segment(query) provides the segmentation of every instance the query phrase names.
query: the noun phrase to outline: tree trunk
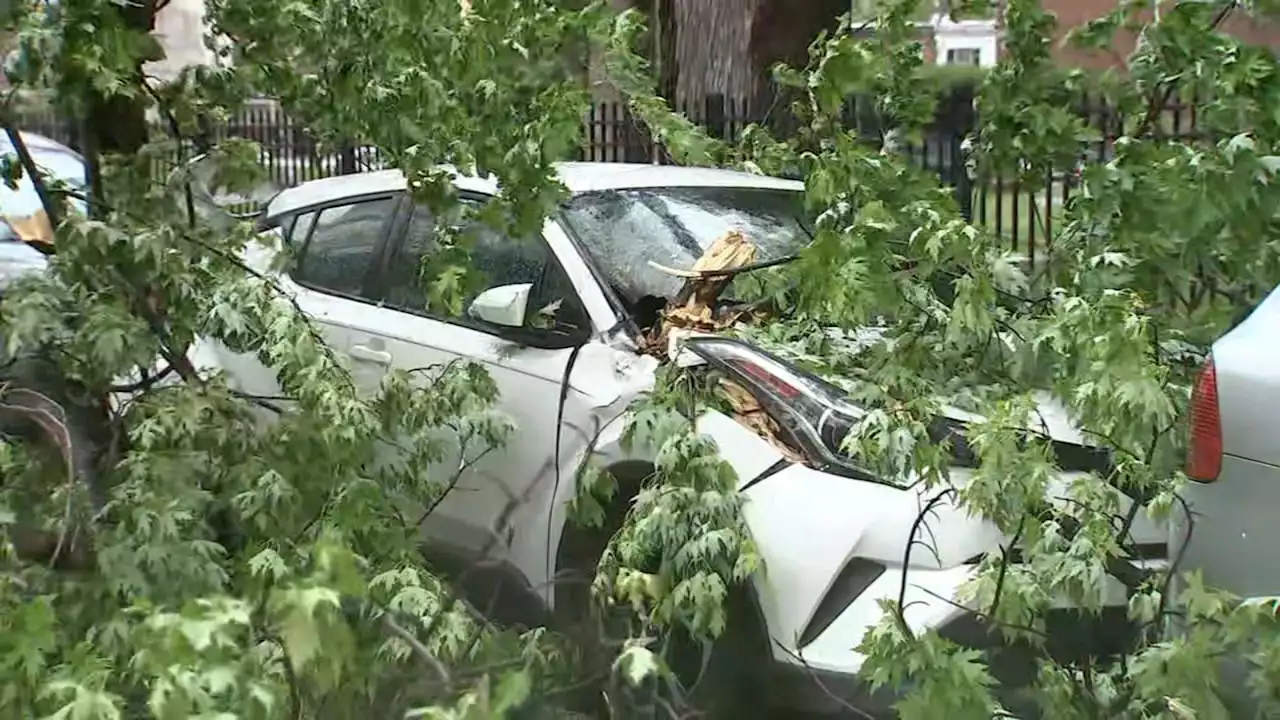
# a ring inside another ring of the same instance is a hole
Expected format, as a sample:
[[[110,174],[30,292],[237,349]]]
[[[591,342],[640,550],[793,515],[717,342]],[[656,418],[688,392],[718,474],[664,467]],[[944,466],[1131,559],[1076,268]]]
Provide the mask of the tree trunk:
[[[137,154],[148,140],[145,100],[140,97],[117,95],[106,96],[95,92],[89,98],[89,113],[86,124],[85,155],[104,153]],[[143,33],[153,32],[155,25],[156,0],[136,0],[116,7],[124,25],[132,30]],[[137,64],[138,82],[142,82],[142,61]],[[144,58],[151,61],[157,58]]]
[[[769,104],[772,66],[779,61],[802,67],[807,61],[807,48],[821,30],[834,30],[841,14],[850,10],[848,0],[669,0],[674,18],[672,60],[673,68],[664,68],[664,75],[674,76],[674,98],[679,106],[701,108],[707,95],[723,95],[732,103],[746,103],[753,115]]]
[[[677,107],[701,108],[706,96],[715,94],[734,99],[756,99],[767,85],[751,56],[752,25],[764,0],[676,0],[672,3],[674,16],[675,100]]]

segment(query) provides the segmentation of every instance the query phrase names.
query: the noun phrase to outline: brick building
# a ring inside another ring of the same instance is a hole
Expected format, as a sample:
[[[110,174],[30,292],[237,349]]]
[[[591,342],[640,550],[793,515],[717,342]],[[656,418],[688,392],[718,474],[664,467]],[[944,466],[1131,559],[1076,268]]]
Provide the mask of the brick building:
[[[1057,16],[1058,23],[1056,52],[1062,66],[1098,70],[1119,67],[1123,64],[1123,59],[1133,51],[1136,39],[1132,33],[1118,33],[1110,52],[1084,51],[1061,42],[1071,29],[1103,15],[1116,7],[1117,0],[1043,0],[1043,8]],[[1269,46],[1280,50],[1280,24],[1256,20],[1241,9],[1236,9],[1221,26],[1223,30],[1248,43]],[[1165,0],[1161,3],[1167,7],[1174,0]]]

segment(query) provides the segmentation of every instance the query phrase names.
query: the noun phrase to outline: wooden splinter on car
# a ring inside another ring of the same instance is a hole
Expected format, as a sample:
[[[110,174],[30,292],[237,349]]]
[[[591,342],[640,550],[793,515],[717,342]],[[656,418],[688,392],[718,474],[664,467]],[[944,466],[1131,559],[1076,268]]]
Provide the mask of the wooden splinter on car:
[[[52,247],[54,239],[54,232],[51,221],[42,208],[31,215],[23,217],[6,216],[1,219],[8,224],[18,238],[27,243],[33,243]]]
[[[645,344],[655,354],[666,353],[672,330],[712,332],[726,328],[738,320],[740,313],[717,316],[716,306],[720,294],[733,279],[734,273],[725,272],[755,264],[757,249],[740,230],[732,230],[716,240],[688,270],[672,268],[650,261],[651,266],[665,273],[686,280],[680,291],[661,314],[661,320]],[[756,433],[793,460],[800,461],[802,456],[780,438],[780,429],[755,398],[742,386],[726,378],[721,380],[721,388],[738,421]]]
[[[718,238],[688,270],[670,268],[651,261],[651,266],[665,273],[685,279],[684,286],[662,314],[663,335],[668,327],[707,331],[720,329],[728,323],[719,322],[715,316],[715,303],[733,277],[716,273],[753,264],[758,250],[741,231],[735,229]]]

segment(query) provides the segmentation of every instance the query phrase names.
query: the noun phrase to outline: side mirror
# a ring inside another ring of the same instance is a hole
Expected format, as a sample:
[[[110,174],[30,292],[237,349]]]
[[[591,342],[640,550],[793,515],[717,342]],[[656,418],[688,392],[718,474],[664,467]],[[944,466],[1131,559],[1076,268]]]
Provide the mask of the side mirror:
[[[468,309],[468,315],[473,318],[491,324],[507,327],[518,328],[523,327],[530,293],[532,286],[531,282],[490,288],[480,293],[472,302]]]
[[[220,186],[215,158],[206,154],[201,154],[189,160],[186,166],[173,169],[168,179],[168,183],[173,191],[180,195],[180,208],[185,200],[185,189],[189,187],[197,214],[207,221],[224,224],[255,217],[283,188],[273,180],[268,179],[245,192],[239,192]]]

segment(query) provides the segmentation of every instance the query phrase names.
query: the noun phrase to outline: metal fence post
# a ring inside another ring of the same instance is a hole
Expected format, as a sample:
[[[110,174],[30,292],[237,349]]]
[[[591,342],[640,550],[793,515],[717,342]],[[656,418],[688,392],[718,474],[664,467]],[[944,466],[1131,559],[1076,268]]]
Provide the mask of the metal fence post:
[[[722,94],[708,94],[705,99],[705,117],[704,122],[708,134],[716,138],[729,139],[726,135],[727,126],[726,119],[726,97]]]
[[[339,163],[339,173],[345,175],[356,174],[358,171],[356,153],[356,149],[353,143],[348,141],[343,143],[340,150]]]
[[[974,87],[970,85],[957,85],[952,88],[946,99],[946,105],[939,130],[946,145],[943,151],[946,156],[947,170],[943,175],[942,180],[952,185],[954,197],[965,220],[972,223],[974,219],[973,205],[974,185],[969,173],[964,152],[963,143],[968,134],[975,129]]]

